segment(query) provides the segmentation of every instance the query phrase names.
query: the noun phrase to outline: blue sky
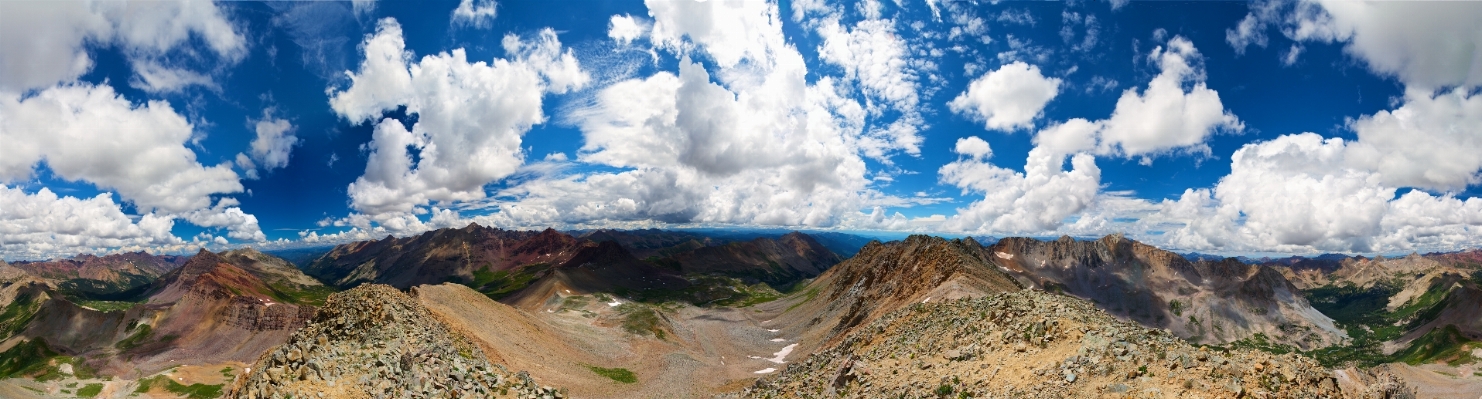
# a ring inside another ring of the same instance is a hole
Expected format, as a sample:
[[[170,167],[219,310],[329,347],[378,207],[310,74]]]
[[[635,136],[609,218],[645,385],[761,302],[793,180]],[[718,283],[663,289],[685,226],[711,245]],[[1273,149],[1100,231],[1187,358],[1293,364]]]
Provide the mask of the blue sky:
[[[1262,2],[785,2],[536,1],[447,2],[0,3],[0,231],[6,260],[123,250],[177,251],[197,247],[313,245],[408,234],[473,222],[506,228],[681,227],[725,226],[988,235],[1099,235],[1119,232],[1165,248],[1214,253],[1361,253],[1451,250],[1482,246],[1482,96],[1482,6],[1476,3]]]

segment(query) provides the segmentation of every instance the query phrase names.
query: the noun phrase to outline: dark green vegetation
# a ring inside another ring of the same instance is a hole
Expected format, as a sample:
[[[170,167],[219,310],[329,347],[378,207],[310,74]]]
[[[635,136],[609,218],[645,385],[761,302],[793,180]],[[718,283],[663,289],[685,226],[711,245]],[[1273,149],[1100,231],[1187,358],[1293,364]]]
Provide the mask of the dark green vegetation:
[[[24,291],[17,294],[13,301],[0,312],[0,338],[11,336],[23,330],[35,316],[41,307],[41,301],[34,293]]]
[[[147,342],[152,336],[152,327],[147,324],[136,325],[133,333],[128,337],[115,343],[115,348],[122,350],[127,350],[135,348]]]
[[[1359,366],[1364,367],[1399,361],[1415,364],[1443,361],[1453,364],[1460,364],[1471,360],[1466,344],[1470,341],[1452,325],[1434,329],[1410,343],[1408,347],[1391,355],[1385,355],[1382,350],[1383,343],[1397,339],[1407,332],[1418,328],[1435,319],[1445,307],[1456,279],[1442,278],[1434,282],[1426,292],[1392,312],[1386,310],[1389,299],[1404,287],[1400,281],[1381,283],[1369,288],[1358,287],[1351,284],[1330,285],[1304,291],[1304,295],[1314,308],[1335,320],[1336,324],[1346,331],[1351,340],[1339,345],[1302,352],[1291,346],[1274,344],[1261,334],[1232,343],[1232,347],[1257,349],[1277,354],[1296,352],[1316,359],[1325,367]]]
[[[54,351],[41,339],[35,339],[21,342],[4,352],[0,352],[0,378],[31,377],[39,381],[49,381],[63,378],[64,374],[60,370],[61,364],[71,364],[74,376],[83,379],[96,377],[96,372],[91,368],[87,366],[83,358],[77,357],[60,355]]]
[[[638,382],[635,374],[626,368],[605,368],[591,365],[587,365],[587,368],[597,374],[608,378],[620,383],[630,384]]]
[[[90,383],[77,390],[75,395],[81,398],[91,398],[100,394],[104,386],[102,383]]]
[[[330,295],[339,291],[335,288],[330,286],[322,286],[298,287],[286,284],[270,284],[271,291],[269,295],[278,301],[287,303],[317,306],[322,306]]]
[[[48,367],[48,361],[59,354],[50,349],[41,339],[22,341],[11,348],[0,354],[0,378],[7,378],[38,374]]]
[[[99,311],[106,312],[125,311],[140,303],[139,302],[119,301],[89,300],[79,300],[75,302],[78,305],[94,309]]]
[[[818,292],[818,288],[814,287],[809,289],[805,294],[805,298],[790,306],[786,311],[790,311],[804,303],[811,301],[817,296]]]
[[[670,302],[681,302],[701,306],[717,306],[744,307],[771,301],[782,297],[783,295],[765,283],[747,284],[742,279],[714,274],[702,275],[697,274],[686,277],[690,285],[683,289],[658,289],[634,290],[618,289],[616,294],[641,302],[658,304]]]
[[[156,387],[160,387],[169,392],[178,395],[183,395],[187,398],[192,399],[211,399],[219,397],[222,393],[223,384],[211,385],[197,383],[186,386],[178,383],[163,375],[159,375],[152,378],[140,380],[139,385],[134,393],[145,393]]]
[[[637,335],[651,335],[660,339],[666,339],[666,334],[663,328],[663,316],[651,306],[639,303],[629,302],[616,307],[617,311],[623,316],[622,326],[628,332]]]
[[[1470,342],[1453,324],[1433,330],[1412,342],[1408,348],[1395,354],[1394,358],[1412,365],[1416,365],[1441,361],[1453,366],[1468,363],[1474,360],[1466,344]]]
[[[550,264],[540,263],[518,266],[512,270],[490,271],[488,267],[478,269],[473,272],[474,280],[463,284],[480,292],[492,299],[499,300],[526,287],[535,280],[545,275],[551,268]]]
[[[69,297],[84,300],[131,301],[143,294],[154,280],[151,276],[127,273],[119,273],[120,278],[116,281],[108,281],[78,278],[62,281],[57,286],[58,290]]]

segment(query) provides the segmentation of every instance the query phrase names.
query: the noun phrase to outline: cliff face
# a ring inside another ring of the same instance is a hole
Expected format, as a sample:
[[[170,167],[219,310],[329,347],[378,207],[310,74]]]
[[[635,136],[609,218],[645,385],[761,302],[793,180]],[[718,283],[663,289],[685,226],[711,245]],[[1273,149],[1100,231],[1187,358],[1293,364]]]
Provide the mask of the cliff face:
[[[1248,265],[1233,259],[1191,262],[1177,254],[1117,236],[1110,236],[1094,241],[1078,241],[1066,237],[1052,242],[1025,238],[1006,238],[979,251],[984,258],[1039,287],[1049,290],[1061,290],[1072,295],[1090,300],[1109,312],[1157,328],[1167,328],[1181,337],[1197,342],[1224,343],[1262,334],[1274,341],[1307,349],[1324,346],[1338,341],[1342,334],[1330,319],[1313,309],[1280,271],[1263,265]]]

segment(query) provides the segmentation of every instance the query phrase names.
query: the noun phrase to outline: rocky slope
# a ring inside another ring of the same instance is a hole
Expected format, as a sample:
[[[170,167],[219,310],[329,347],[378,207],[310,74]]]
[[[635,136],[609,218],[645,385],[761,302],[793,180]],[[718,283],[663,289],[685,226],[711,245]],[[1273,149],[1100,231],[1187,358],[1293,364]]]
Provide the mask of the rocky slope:
[[[1166,328],[1178,336],[1198,342],[1222,344],[1261,335],[1273,341],[1305,349],[1327,346],[1339,341],[1342,334],[1331,319],[1314,309],[1301,295],[1301,291],[1274,269],[1260,265],[1249,265],[1233,259],[1191,262],[1180,255],[1115,235],[1092,241],[1078,241],[1066,237],[1053,241],[1043,241],[1027,238],[1005,238],[978,251],[982,257],[1013,274],[1031,286],[1060,291],[1089,300],[1113,314],[1131,319],[1154,328]]]
[[[1313,360],[1295,355],[1275,356],[1259,351],[1213,351],[1192,345],[1167,333],[1116,319],[1083,300],[1039,291],[1028,290],[985,297],[918,304],[888,314],[845,338],[841,343],[786,367],[780,374],[760,380],[739,396],[766,398],[797,397],[1015,397],[1019,398],[1110,397],[1232,397],[1302,398],[1343,396],[1335,378]],[[1386,379],[1392,385],[1371,387],[1382,396],[1363,396],[1361,391],[1350,397],[1405,397],[1388,395],[1409,392],[1403,385]]]
[[[914,235],[903,241],[886,243],[872,242],[861,249],[857,255],[829,269],[794,296],[757,307],[764,312],[785,308],[777,323],[788,331],[797,330],[805,349],[827,347],[849,332],[891,311],[916,303],[1020,290],[1020,285],[1002,272],[989,266],[970,249],[977,245],[971,241],[950,241],[937,237]]]
[[[366,284],[351,290],[332,295],[313,322],[294,333],[288,341],[263,355],[233,387],[231,396],[238,398],[318,397],[340,398],[564,397],[559,390],[539,386],[524,372],[516,374],[488,362],[484,353],[467,338],[451,330],[414,299],[390,286]]]

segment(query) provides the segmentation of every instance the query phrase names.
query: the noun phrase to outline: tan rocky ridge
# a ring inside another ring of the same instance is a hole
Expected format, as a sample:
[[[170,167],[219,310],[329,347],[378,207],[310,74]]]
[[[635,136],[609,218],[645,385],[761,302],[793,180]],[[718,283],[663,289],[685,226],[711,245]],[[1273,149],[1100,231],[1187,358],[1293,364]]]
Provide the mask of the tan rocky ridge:
[[[564,397],[557,389],[539,386],[525,373],[514,374],[500,366],[489,363],[485,354],[467,338],[451,330],[414,299],[390,286],[366,284],[351,290],[332,295],[312,323],[294,333],[287,342],[267,352],[234,384],[230,396],[237,398],[427,398]]]
[[[1342,397],[1385,398],[1413,397],[1409,388],[1393,378],[1372,379],[1348,392],[1342,391],[1332,374],[1307,357],[1242,350],[1227,351],[1196,347],[1168,333],[1114,318],[1083,300],[1033,289],[985,297],[916,304],[889,314],[847,336],[840,343],[786,367],[780,374],[764,378],[737,396],[763,398],[821,397],[896,398],[976,397],[1051,398],[1146,397],[1215,398],[1337,398]]]

